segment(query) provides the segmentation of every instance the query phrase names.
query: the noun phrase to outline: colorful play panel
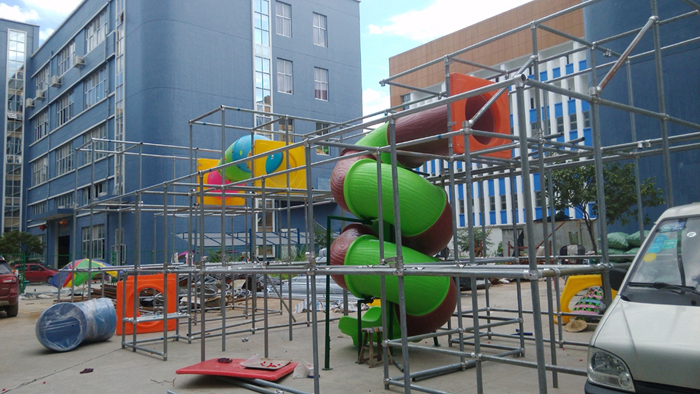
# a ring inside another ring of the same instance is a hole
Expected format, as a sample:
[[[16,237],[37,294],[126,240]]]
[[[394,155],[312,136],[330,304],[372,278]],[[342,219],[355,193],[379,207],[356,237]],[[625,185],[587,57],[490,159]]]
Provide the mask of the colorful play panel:
[[[167,293],[164,288],[164,279],[162,274],[156,274],[154,275],[139,275],[137,281],[137,288],[134,290],[134,277],[129,277],[126,282],[126,299],[123,298],[123,289],[124,283],[120,281],[117,285],[117,308],[116,312],[118,317],[122,318],[123,305],[125,305],[124,317],[129,318],[134,318],[134,308],[133,304],[134,296],[139,294],[145,289],[152,289],[165,295],[168,301],[167,306],[167,313],[175,313],[177,310],[177,285],[176,274],[171,274],[167,275]],[[140,322],[136,323],[137,333],[142,333],[163,332],[163,320],[153,320],[155,321]],[[168,331],[176,330],[177,325],[177,320],[171,319],[167,324]],[[127,335],[133,333],[133,323],[127,323],[124,330]],[[117,336],[122,334],[121,324],[118,324],[116,330]],[[136,311],[136,317],[140,317],[140,313]]]

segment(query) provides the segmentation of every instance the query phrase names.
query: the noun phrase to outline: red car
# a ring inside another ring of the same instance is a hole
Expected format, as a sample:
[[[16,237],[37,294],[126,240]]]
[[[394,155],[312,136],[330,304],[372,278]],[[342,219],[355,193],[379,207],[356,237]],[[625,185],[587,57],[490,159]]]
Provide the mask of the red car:
[[[12,271],[6,261],[0,257],[0,310],[4,310],[7,314],[8,317],[13,317],[17,316],[19,308],[19,295],[20,291],[19,280]]]
[[[58,271],[54,269],[49,268],[41,264],[37,263],[27,263],[25,266],[25,279],[29,282],[41,282],[48,283],[53,276],[57,275]],[[21,263],[14,263],[12,267],[18,274],[21,269]]]

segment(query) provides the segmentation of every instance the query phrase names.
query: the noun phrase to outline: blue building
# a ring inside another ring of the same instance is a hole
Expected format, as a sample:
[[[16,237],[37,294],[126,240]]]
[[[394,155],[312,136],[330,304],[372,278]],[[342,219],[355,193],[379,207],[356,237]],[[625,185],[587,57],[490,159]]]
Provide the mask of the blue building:
[[[663,85],[665,96],[665,114],[700,124],[700,111],[696,110],[700,99],[698,87],[700,72],[697,66],[700,62],[700,42],[696,41],[700,33],[700,18],[696,13],[667,24],[662,21],[697,11],[685,1],[658,1],[659,35],[662,52]],[[642,1],[608,0],[584,8],[585,38],[591,42],[639,28],[644,25],[652,14],[652,2]],[[649,30],[632,53],[631,66],[633,102],[635,106],[655,112],[663,112],[660,106],[654,51],[653,31]],[[700,184],[694,180],[700,169],[700,153],[695,149],[671,153],[669,172],[674,206],[700,201]],[[600,116],[602,145],[608,146],[632,141],[630,117],[629,113],[600,106]],[[654,177],[659,188],[666,190],[666,167],[661,155],[639,158],[639,170],[643,177]],[[626,69],[622,67],[601,94],[602,98],[624,103],[629,102]],[[659,139],[663,134],[660,120],[638,115],[636,119],[636,140]],[[620,53],[628,46],[634,36],[630,35],[604,44]],[[668,136],[690,133],[695,130],[668,122]],[[657,218],[667,207],[661,206],[654,208],[645,208],[644,212],[651,218]],[[615,230],[633,232],[638,230],[636,222],[626,226],[617,225]],[[609,62],[611,58],[605,58],[599,53],[595,60],[599,65]],[[602,68],[597,75],[599,82],[610,68]],[[676,45],[690,39],[696,39],[684,45]],[[669,204],[669,195],[667,190],[666,199]]]
[[[23,167],[22,156],[25,132],[25,115],[26,81],[28,77],[27,58],[38,47],[39,37],[39,26],[0,19],[0,79],[0,96],[2,100],[0,107],[1,126],[3,133],[2,144],[4,155],[2,170],[3,189],[2,224],[3,232],[22,229],[22,171]]]
[[[19,192],[19,225],[4,218],[4,229],[15,228],[41,236],[47,245],[47,265],[62,266],[72,258],[91,257],[114,261],[114,251],[130,252],[134,241],[134,215],[119,215],[105,206],[90,212],[82,209],[74,219],[74,207],[124,194],[124,202],[135,201],[130,192],[190,173],[190,163],[147,156],[168,154],[162,147],[144,145],[141,165],[137,157],[119,153],[138,143],[190,146],[188,121],[221,105],[337,122],[361,116],[359,2],[355,0],[278,1],[252,0],[247,2],[218,0],[198,1],[174,0],[165,2],[124,0],[84,0],[42,45],[36,49],[38,27],[1,21],[2,35],[16,28],[26,33],[26,63],[23,154],[19,161],[23,180]],[[249,127],[266,123],[271,118],[242,112],[226,118],[226,123]],[[195,132],[192,146],[211,149],[221,148],[221,135]],[[163,247],[163,239],[145,229],[141,241],[148,254]],[[327,188],[332,166],[314,171],[314,188]],[[326,126],[325,122],[297,126],[294,132],[307,133]],[[186,241],[173,236],[168,249],[185,250]],[[153,216],[144,216],[141,229],[154,228]],[[146,196],[143,204],[163,204],[162,197]],[[245,133],[226,133],[226,145],[231,143]],[[176,222],[168,232],[173,235],[187,230]],[[312,161],[337,152],[332,149],[316,153]],[[285,227],[303,227],[301,223],[292,222]],[[14,212],[4,201],[3,212]],[[92,138],[110,140],[91,143]],[[93,149],[76,151],[82,145]],[[334,212],[336,207],[328,207],[326,213]],[[9,52],[0,50],[0,57]]]

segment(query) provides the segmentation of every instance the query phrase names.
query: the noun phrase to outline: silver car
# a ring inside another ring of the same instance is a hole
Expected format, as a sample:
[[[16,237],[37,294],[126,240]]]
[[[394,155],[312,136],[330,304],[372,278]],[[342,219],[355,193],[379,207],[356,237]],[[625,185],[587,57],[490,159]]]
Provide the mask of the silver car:
[[[639,393],[681,393],[700,392],[700,203],[669,208],[659,219],[642,246],[622,283],[611,278],[613,288],[619,287],[618,295],[605,313],[590,342],[588,365],[588,379],[584,391],[589,394],[634,392]]]

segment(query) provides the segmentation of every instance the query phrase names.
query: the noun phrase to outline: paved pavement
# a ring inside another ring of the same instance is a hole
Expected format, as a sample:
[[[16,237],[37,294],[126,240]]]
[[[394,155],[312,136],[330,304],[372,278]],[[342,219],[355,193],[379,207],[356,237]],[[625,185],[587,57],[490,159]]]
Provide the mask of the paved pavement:
[[[250,391],[213,377],[174,374],[176,370],[200,361],[201,342],[197,340],[189,344],[185,341],[168,342],[168,362],[147,353],[121,349],[120,338],[116,336],[105,342],[82,345],[71,352],[55,353],[43,347],[35,337],[35,325],[40,313],[53,303],[53,299],[22,299],[18,318],[8,318],[0,311],[0,393],[167,393],[244,393]],[[338,331],[336,322],[331,322],[331,371],[321,370],[320,387],[322,393],[364,393],[384,391],[383,368],[357,364],[357,352],[350,339]],[[538,393],[537,371],[533,369],[487,361],[482,366],[484,393]],[[291,342],[288,327],[269,330],[269,357],[312,362],[312,329],[305,324],[293,327]],[[256,353],[263,354],[265,334],[260,321],[255,333],[245,332],[229,335],[226,340],[226,351],[222,350],[222,338],[208,338],[205,342],[206,358],[247,358]],[[476,369],[462,371],[415,383],[435,390],[453,393],[477,393]],[[413,344],[419,347],[410,353],[410,368],[412,372],[454,363],[460,359],[449,355],[431,352],[432,340]],[[566,346],[555,350],[558,364],[584,371],[587,348],[578,346]],[[582,393],[585,377],[558,373],[558,388],[553,388],[553,374],[547,373],[548,391],[552,393]],[[515,284],[491,287],[490,300],[493,308],[515,308],[517,304]],[[289,376],[277,382],[288,387],[307,392],[313,392],[313,379],[294,379]],[[564,334],[567,341],[587,342],[593,331]],[[487,344],[518,345],[515,339],[493,337],[485,340]],[[530,340],[526,345],[526,356],[515,360],[535,361],[534,345]],[[287,322],[287,315],[270,314],[270,325]],[[532,307],[527,284],[523,289],[523,302],[527,310]],[[494,332],[513,334],[517,326],[495,327]],[[323,360],[323,325],[319,326],[320,360]],[[525,332],[533,331],[532,318],[526,315]],[[162,350],[162,341],[144,346],[157,351]],[[541,303],[546,309],[545,286],[541,282]],[[391,377],[401,376],[398,369],[391,365],[388,372]],[[463,296],[463,306],[471,306],[471,299],[467,291]],[[441,337],[441,349],[449,349],[446,337]],[[479,302],[482,307],[485,301],[483,290],[479,290]],[[138,338],[159,338],[159,334],[144,334]],[[304,313],[294,315],[299,322],[306,318]],[[392,386],[390,392],[403,392],[403,388]],[[230,316],[243,313],[237,309],[226,313]],[[546,347],[545,358],[551,360],[550,348]],[[484,349],[483,354],[494,354],[498,350]],[[279,301],[271,301],[271,307],[279,308]],[[231,323],[246,320],[240,317],[232,319]],[[92,368],[93,372],[81,374],[86,368]],[[545,319],[544,325],[546,334],[549,328]],[[513,316],[501,313],[493,313],[498,316]],[[218,314],[211,313],[208,317],[215,318]],[[465,318],[465,326],[472,320]]]

